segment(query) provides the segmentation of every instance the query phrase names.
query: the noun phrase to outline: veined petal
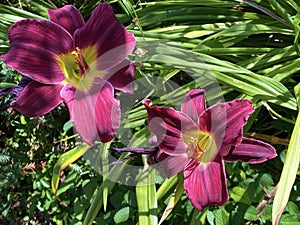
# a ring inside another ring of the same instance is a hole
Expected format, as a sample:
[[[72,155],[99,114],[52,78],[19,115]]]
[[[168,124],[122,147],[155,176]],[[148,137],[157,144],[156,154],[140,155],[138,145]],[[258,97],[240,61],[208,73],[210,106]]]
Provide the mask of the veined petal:
[[[123,61],[126,56],[130,54],[133,50],[135,46],[135,39],[133,35],[119,22],[115,16],[112,8],[109,4],[105,3],[100,3],[93,11],[90,18],[84,26],[76,31],[74,35],[75,42],[75,46],[81,49],[84,49],[91,46],[96,46],[97,50],[97,59],[96,66],[98,70],[103,70],[108,69],[119,63]]]
[[[147,160],[148,164],[159,171],[160,171],[169,178],[177,174],[182,171],[189,160],[189,156],[186,153],[181,155],[173,156],[166,154],[159,149],[154,153],[156,154],[149,155],[148,159]]]
[[[181,111],[188,115],[191,119],[192,118],[195,123],[197,123],[200,115],[206,108],[205,99],[205,91],[201,89],[196,89],[192,90],[187,94],[183,100],[181,108]]]
[[[114,70],[107,74],[106,75],[104,78],[104,79],[109,81],[113,86],[114,88],[122,91],[128,93],[132,94],[133,93],[133,89],[135,69],[135,65],[134,63],[129,61],[130,60],[124,60],[124,61],[114,68]],[[109,73],[110,74],[113,73],[110,77]]]
[[[269,159],[276,157],[276,151],[273,146],[270,145],[264,142],[258,140],[247,138],[243,138],[241,143],[234,147],[232,149],[225,157],[224,155],[224,160],[231,161],[235,161],[240,160],[247,163],[251,164],[255,164],[264,162]]]
[[[81,28],[85,23],[83,18],[81,14],[77,8],[71,5],[66,5],[66,6],[54,10],[48,9],[48,14],[51,21],[63,27],[64,28],[72,35],[74,34],[75,30]]]
[[[121,115],[120,104],[118,100],[114,98],[114,90],[112,86],[107,82],[101,92],[98,96],[95,108],[96,122],[97,131],[101,141],[104,142],[108,142],[112,140],[116,134],[117,131],[120,125]]]
[[[60,95],[64,102],[67,106],[69,111],[70,119],[72,122],[73,120],[73,113],[71,113],[73,108],[74,98],[76,90],[72,85],[68,84],[66,84],[61,91]]]
[[[222,158],[219,154],[209,165],[204,168],[196,161],[190,163],[189,167],[184,170],[184,187],[186,191],[187,195],[191,202],[194,207],[201,211],[207,206],[211,205],[215,205],[219,206],[225,204],[228,198],[228,193],[226,183],[226,176],[224,164]]]
[[[11,44],[9,52],[1,56],[4,63],[21,73],[36,81],[47,84],[57,84],[64,80],[64,75],[55,59],[57,55],[72,51],[73,43],[72,37],[70,35],[64,28],[50,21],[33,19],[26,19],[15,23],[10,28],[8,32],[8,37]]]
[[[30,81],[24,88],[17,99],[12,105],[13,108],[27,116],[34,117],[41,116],[49,112],[62,102],[59,94],[64,85],[59,84],[55,85],[47,85],[34,81]]]
[[[183,113],[177,111],[172,108],[167,107],[155,106],[151,107],[149,106],[150,100],[145,100],[143,103],[148,113],[148,123],[150,131],[157,137],[157,142],[160,149],[165,153],[171,155],[179,155],[183,154],[187,152],[187,145],[183,139],[183,134],[189,131],[193,130],[197,130],[197,126],[188,116]]]
[[[93,146],[95,140],[100,140],[104,142],[110,141],[114,136],[119,126],[120,122],[120,112],[119,103],[114,97],[113,92],[113,88],[111,84],[102,79],[99,78],[94,80],[93,84],[89,91],[83,92],[85,91],[76,90],[76,91],[72,105],[72,110],[71,112],[75,129],[84,141]]]
[[[217,146],[219,150],[219,154],[226,155],[231,148],[231,146],[234,146],[241,142],[242,138],[243,127],[246,123],[249,116],[253,111],[252,105],[250,100],[245,99],[240,100],[235,100],[230,102],[222,103],[217,104],[207,109],[200,115],[199,120],[199,125],[201,130],[210,132],[213,136],[215,140]]]

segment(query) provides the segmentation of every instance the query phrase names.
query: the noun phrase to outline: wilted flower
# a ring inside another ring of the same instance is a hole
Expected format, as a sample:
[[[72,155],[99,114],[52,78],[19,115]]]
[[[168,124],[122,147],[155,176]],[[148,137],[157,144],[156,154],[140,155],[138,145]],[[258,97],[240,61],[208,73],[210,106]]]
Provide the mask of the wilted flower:
[[[144,103],[148,113],[148,122],[150,131],[154,134],[152,141],[157,143],[157,147],[153,148],[144,148],[144,154],[148,154],[148,163],[157,168],[161,168],[168,178],[182,171],[184,175],[184,187],[188,197],[196,208],[201,211],[205,207],[209,205],[222,205],[227,201],[228,195],[226,183],[226,177],[224,161],[233,161],[240,160],[252,164],[261,163],[276,156],[276,151],[272,146],[261,141],[243,137],[243,127],[247,121],[249,115],[254,111],[250,101],[245,99],[216,104],[206,109],[204,91],[197,89],[189,92],[185,97],[182,104],[181,111],[177,111],[172,108],[159,106],[150,106],[150,100],[145,100]],[[134,155],[143,153],[142,149],[112,149],[118,151],[131,151]]]
[[[116,18],[110,5],[106,3],[100,3],[93,11],[89,19],[86,23],[78,10],[70,5],[54,10],[48,10],[49,20],[27,19],[19,21],[12,25],[8,32],[8,38],[11,44],[9,52],[1,56],[4,63],[21,73],[22,75],[31,79],[21,91],[12,106],[17,110],[28,116],[40,116],[47,113],[64,101],[68,107],[71,119],[76,130],[85,142],[90,144],[99,139],[104,142],[110,141],[114,136],[120,124],[120,110],[119,101],[114,98],[114,88],[131,93],[133,92],[132,82],[134,78],[135,65],[125,58],[133,51],[135,44],[135,37],[124,28]]]

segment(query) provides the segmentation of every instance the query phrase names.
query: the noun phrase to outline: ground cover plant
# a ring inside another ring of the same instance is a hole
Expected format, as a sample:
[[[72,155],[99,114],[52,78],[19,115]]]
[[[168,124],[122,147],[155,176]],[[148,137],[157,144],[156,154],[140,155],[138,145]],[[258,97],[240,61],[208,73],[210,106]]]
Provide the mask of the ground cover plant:
[[[300,105],[299,62],[300,2],[295,0],[241,1],[202,0],[158,1],[119,0],[103,1],[39,0],[23,1],[3,0],[0,5],[0,95],[0,177],[0,224],[223,224],[300,224],[299,198],[300,126],[299,109]]]

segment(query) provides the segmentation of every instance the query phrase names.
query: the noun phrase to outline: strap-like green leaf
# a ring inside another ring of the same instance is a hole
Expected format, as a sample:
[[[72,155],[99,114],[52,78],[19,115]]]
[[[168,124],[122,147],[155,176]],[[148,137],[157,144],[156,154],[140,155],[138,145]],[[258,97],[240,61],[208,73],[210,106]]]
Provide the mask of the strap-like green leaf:
[[[300,110],[299,111],[294,128],[289,145],[284,165],[278,186],[278,188],[274,200],[272,214],[272,225],[278,225],[281,216],[288,201],[290,194],[292,188],[295,181],[297,172],[299,168],[300,156],[300,148],[299,150],[300,142]],[[300,109],[300,83],[294,88],[297,100],[298,108]]]
[[[149,167],[141,176],[138,183],[136,187],[136,195],[138,207],[139,217],[139,224],[144,225],[154,225],[158,224],[157,210],[157,206],[156,189],[154,179],[155,179],[153,170]]]
[[[164,212],[159,222],[159,225],[161,225],[163,222],[172,211],[173,209],[176,205],[179,200],[184,192],[184,188],[183,184],[184,180],[183,176],[181,175],[179,179],[179,181],[174,191],[174,195],[172,195]]]
[[[67,167],[69,165],[81,157],[84,153],[90,149],[90,147],[88,144],[84,143],[82,143],[82,144],[65,153],[61,155],[54,167],[53,169],[52,184],[52,189],[53,193],[56,193],[58,188],[59,183],[59,179],[61,171]]]

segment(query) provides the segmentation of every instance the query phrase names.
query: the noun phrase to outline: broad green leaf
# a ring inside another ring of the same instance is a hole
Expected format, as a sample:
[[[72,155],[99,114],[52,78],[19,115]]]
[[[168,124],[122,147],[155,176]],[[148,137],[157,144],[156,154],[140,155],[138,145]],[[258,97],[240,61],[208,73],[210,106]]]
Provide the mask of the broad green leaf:
[[[223,207],[220,207],[220,208],[213,211],[213,212],[215,219],[215,224],[218,225],[225,225],[229,224],[229,220],[228,213]]]
[[[297,172],[299,168],[300,156],[300,148],[299,150],[300,142],[300,110],[299,110],[295,125],[293,130],[288,148],[286,158],[284,165],[278,185],[278,188],[275,195],[274,200],[272,214],[272,225],[279,225],[280,218],[289,199],[290,193],[295,181]],[[300,109],[300,83],[294,88],[295,94],[297,99],[298,109]]]
[[[57,162],[56,163],[53,169],[53,173],[52,180],[51,185],[52,183],[52,190],[55,194],[58,188],[60,175],[62,170],[66,168],[69,165],[81,157],[84,153],[90,149],[90,146],[88,145],[89,144],[83,143],[73,149],[61,155]]]
[[[214,215],[212,211],[208,211],[207,214],[207,221],[208,221],[210,225],[214,225],[215,216]]]
[[[244,218],[245,219],[250,221],[254,221],[259,220],[259,217],[257,215],[258,211],[255,207],[251,205],[252,206],[249,206],[245,213]]]
[[[300,225],[300,216],[298,215],[296,216],[288,214],[284,214],[282,217],[281,222],[280,220],[280,225]]]
[[[298,207],[295,203],[290,201],[289,203],[288,201],[287,208],[286,206],[288,212],[289,212],[290,215],[300,215],[299,212],[300,212]]]
[[[113,218],[115,223],[115,224],[119,224],[120,223],[125,222],[129,219],[130,213],[130,207],[128,206],[123,208],[122,208],[116,212],[116,213]]]
[[[247,190],[241,187],[237,186],[235,187],[234,187],[230,193],[230,197],[236,201],[237,202],[242,202],[246,204],[251,205],[251,199],[247,193]]]
[[[73,127],[73,125],[71,121],[70,120],[64,124],[63,128],[64,132],[66,132]]]

